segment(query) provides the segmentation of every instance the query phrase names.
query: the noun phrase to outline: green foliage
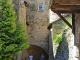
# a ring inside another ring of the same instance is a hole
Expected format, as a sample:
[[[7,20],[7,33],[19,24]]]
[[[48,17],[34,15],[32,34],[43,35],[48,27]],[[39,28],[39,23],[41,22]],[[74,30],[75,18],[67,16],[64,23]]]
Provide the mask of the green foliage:
[[[14,5],[13,4],[9,4],[9,0],[1,0],[0,3],[0,8],[1,6],[0,13],[1,11],[0,16],[0,60],[12,60],[13,57],[21,51],[26,48],[28,48],[28,43],[27,36],[26,36],[21,24],[19,23],[15,24],[17,23],[15,21],[17,17],[16,16],[15,12],[13,10]]]
[[[57,34],[54,40],[53,39],[53,43],[60,43],[62,40],[62,34]]]

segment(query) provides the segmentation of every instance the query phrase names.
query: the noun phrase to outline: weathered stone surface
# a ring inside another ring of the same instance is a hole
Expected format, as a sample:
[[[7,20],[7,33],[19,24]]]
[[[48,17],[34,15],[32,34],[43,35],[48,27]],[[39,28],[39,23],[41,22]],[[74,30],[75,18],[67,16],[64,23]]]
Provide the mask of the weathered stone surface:
[[[27,1],[29,0],[26,1],[29,3],[29,7],[27,9],[27,23],[29,24],[28,29],[29,38],[31,46],[32,45],[36,45],[42,47],[46,52],[50,51],[48,49],[48,38],[49,32],[47,28],[47,27],[49,23],[49,15],[48,17],[49,14],[48,9],[49,1],[47,0],[34,0],[36,1],[32,0]],[[39,11],[39,4],[40,4],[43,3],[44,5],[44,11]],[[33,5],[34,7],[35,8],[32,7]]]
[[[46,54],[49,54],[49,44],[48,40],[49,30],[48,31],[47,27],[49,23],[49,15],[48,17],[49,13],[48,7],[49,9],[48,5],[49,7],[49,0],[25,0],[28,4],[30,6],[26,7],[24,4],[24,0],[16,0],[18,1],[14,0],[13,1],[13,2],[15,5],[15,11],[17,12],[18,18],[17,19],[22,23],[27,35],[28,35],[29,40],[29,44],[32,45],[34,45],[40,47],[45,51],[46,51]],[[44,11],[39,11],[39,4],[40,4],[43,3],[44,5]],[[23,52],[17,56],[18,59],[17,60],[21,59],[24,60],[24,59],[21,58],[26,58],[21,56],[26,53],[24,52]],[[38,48],[36,48],[31,50],[34,51],[36,49]],[[31,51],[30,49],[29,53]],[[27,56],[26,60],[28,58]],[[37,52],[36,50],[35,52]]]

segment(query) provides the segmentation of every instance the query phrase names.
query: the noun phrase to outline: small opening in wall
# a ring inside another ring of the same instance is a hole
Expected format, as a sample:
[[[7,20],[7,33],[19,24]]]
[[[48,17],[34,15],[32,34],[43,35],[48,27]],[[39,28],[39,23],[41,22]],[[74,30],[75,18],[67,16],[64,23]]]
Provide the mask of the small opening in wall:
[[[44,11],[44,4],[42,3],[41,2],[38,6],[38,11]]]

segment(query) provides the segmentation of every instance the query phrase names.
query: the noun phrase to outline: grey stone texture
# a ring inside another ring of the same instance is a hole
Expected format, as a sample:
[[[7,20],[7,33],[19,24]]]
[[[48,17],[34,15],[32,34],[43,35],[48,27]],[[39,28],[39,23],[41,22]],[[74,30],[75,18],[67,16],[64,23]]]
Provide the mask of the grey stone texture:
[[[27,20],[26,20],[29,25],[28,26],[28,31],[29,37],[30,45],[36,45],[42,47],[46,52],[50,51],[48,49],[48,41],[49,29],[48,31],[47,27],[49,23],[49,15],[48,17],[49,13],[48,9],[49,7],[48,8],[49,2],[49,0],[27,0],[27,1],[29,5],[27,8],[27,14],[26,12],[27,16]],[[44,11],[39,11],[39,4],[40,4],[43,3],[44,5]]]

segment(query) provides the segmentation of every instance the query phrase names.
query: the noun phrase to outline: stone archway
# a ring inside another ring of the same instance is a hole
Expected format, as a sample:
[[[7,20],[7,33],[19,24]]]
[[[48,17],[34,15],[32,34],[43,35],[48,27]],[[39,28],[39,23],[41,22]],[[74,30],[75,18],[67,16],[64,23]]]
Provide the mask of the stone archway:
[[[43,53],[45,57],[45,60],[48,60],[48,55],[45,50],[38,46],[34,45],[30,45],[30,46],[27,50],[26,58],[28,58],[25,60],[29,60],[28,56],[29,58],[29,55],[33,55],[33,60],[40,60],[40,57]]]
[[[40,60],[41,55],[43,54],[45,56],[45,60],[48,60],[48,56],[49,57],[46,51],[40,47],[35,45],[30,45],[30,47],[29,48],[24,50],[15,57],[14,58],[13,60],[29,60],[29,56],[32,55],[33,55],[33,60]]]

